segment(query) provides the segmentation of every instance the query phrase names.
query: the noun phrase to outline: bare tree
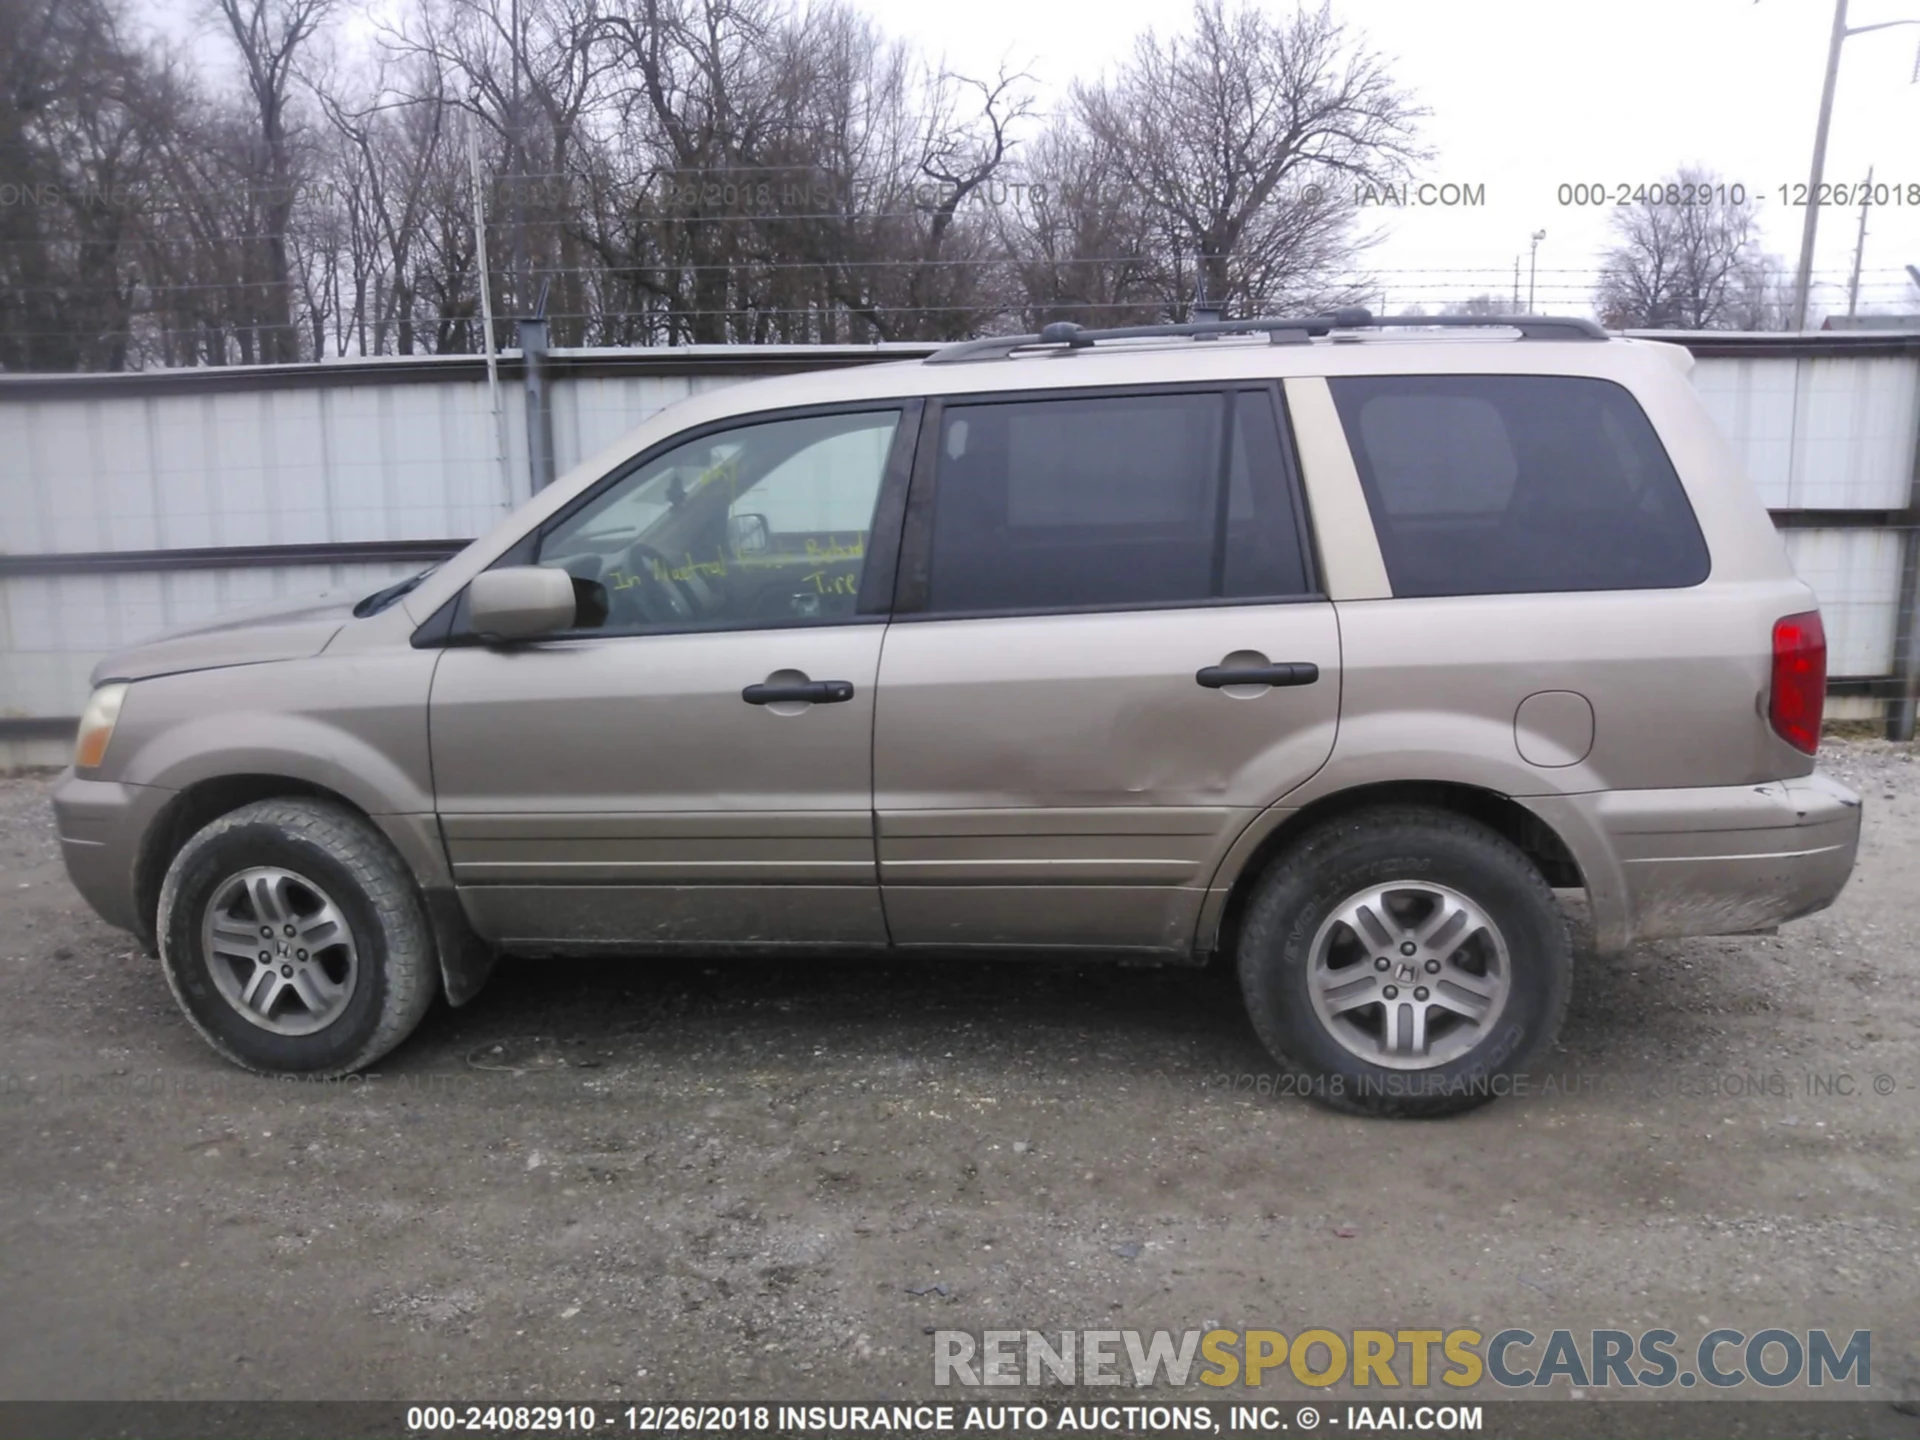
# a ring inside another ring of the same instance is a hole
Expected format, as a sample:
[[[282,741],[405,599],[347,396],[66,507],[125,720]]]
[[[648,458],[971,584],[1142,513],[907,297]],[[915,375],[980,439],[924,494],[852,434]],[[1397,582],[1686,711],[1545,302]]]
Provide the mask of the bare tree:
[[[1009,254],[1023,329],[1035,330],[1055,320],[1104,325],[1146,324],[1170,318],[1180,306],[1181,294],[1154,219],[1125,178],[1121,160],[1108,141],[1070,121],[1054,125],[1036,142],[1022,169],[1024,203],[1001,212],[1002,242]]]
[[[244,279],[249,285],[253,325],[241,331],[243,343],[261,363],[280,363],[300,358],[299,339],[292,322],[293,272],[289,256],[289,237],[303,173],[296,153],[300,130],[293,112],[296,70],[304,51],[330,13],[335,0],[211,0],[231,39],[251,104],[254,129],[247,177],[250,199],[246,221],[258,229],[243,240],[242,251],[249,261]]]
[[[279,340],[292,334],[289,286],[265,284],[263,198],[258,146],[250,116],[229,98],[190,91],[181,96],[174,122],[159,135],[151,169],[158,198],[147,218],[143,241],[146,277],[154,294],[160,356],[168,364],[256,363],[262,359],[262,335],[273,335],[273,354],[280,355]]]
[[[416,55],[403,62],[408,72],[395,84],[379,66],[368,89],[350,94],[347,82],[330,75],[315,88],[333,136],[323,163],[324,192],[335,204],[344,247],[337,261],[347,266],[346,293],[336,311],[335,342],[341,352],[414,354],[421,320],[421,260],[436,226],[468,227],[464,206],[449,210],[444,201],[450,187],[465,191],[466,169],[453,133],[461,112],[445,100],[445,74],[432,55]]]
[[[341,0],[201,0],[235,66],[201,73],[162,43],[122,40],[120,0],[0,0],[0,153],[7,178],[33,182],[36,202],[0,212],[0,366],[66,368],[276,362],[333,354],[473,350],[481,344],[468,137],[476,139],[487,183],[485,243],[505,314],[547,299],[556,344],[939,340],[1064,317],[1106,322],[1183,317],[1198,292],[1242,311],[1338,301],[1362,236],[1342,195],[1405,170],[1417,112],[1388,81],[1383,63],[1321,10],[1270,21],[1247,0],[1201,0],[1189,35],[1145,38],[1112,82],[1080,89],[1049,126],[1036,124],[1024,75],[965,76],[929,63],[844,0],[393,0],[367,44],[338,55],[353,30],[332,23]]]
[[[1518,313],[1523,307],[1508,297],[1497,295],[1490,292],[1481,292],[1463,301],[1447,305],[1442,309],[1441,314],[1481,317],[1491,317]]]
[[[1792,279],[1784,259],[1774,254],[1756,254],[1742,265],[1734,283],[1728,318],[1732,328],[1747,331],[1777,331],[1792,328],[1793,298]]]
[[[1722,329],[1743,327],[1757,319],[1756,304],[1764,294],[1767,259],[1760,250],[1755,207],[1750,199],[1733,200],[1719,176],[1698,167],[1683,167],[1663,186],[1650,187],[1644,200],[1616,211],[1612,224],[1619,243],[1606,254],[1594,300],[1603,323],[1614,328]]]
[[[776,180],[766,151],[783,127],[777,69],[783,16],[761,0],[617,0],[600,19],[600,33],[619,65],[613,91],[628,137],[612,146],[632,197],[623,226],[598,236],[604,260],[620,268],[630,285],[664,311],[669,339],[708,342],[723,340],[748,312],[738,288],[753,249],[748,227],[757,215],[760,188]]]
[[[610,48],[598,43],[604,18],[597,0],[423,0],[388,41],[397,53],[421,58],[440,87],[438,98],[461,106],[492,133],[491,155],[500,175],[489,206],[502,226],[506,263],[496,266],[505,283],[507,307],[529,315],[550,286],[556,343],[576,343],[583,335],[585,302],[580,273],[584,260],[572,224],[587,132],[601,74],[616,58]],[[428,100],[433,92],[410,97]]]
[[[1354,185],[1392,183],[1422,156],[1413,136],[1421,112],[1391,80],[1384,61],[1321,7],[1276,20],[1248,0],[1197,0],[1190,34],[1164,39],[1150,32],[1138,39],[1132,58],[1111,82],[1075,87],[1076,120],[1112,155],[1117,180],[1132,188],[1158,231],[1168,273],[1181,274],[1179,251],[1192,250],[1209,302],[1245,311],[1279,310],[1341,298],[1340,277],[1361,244],[1346,196]]]
[[[5,0],[0,6],[0,170],[13,194],[0,212],[0,364],[9,369],[118,369],[140,352],[137,314],[148,298],[138,266],[148,206],[155,200],[147,175],[160,137],[175,125],[178,96],[165,55],[129,45],[107,0]]]
[[[973,328],[983,296],[977,284],[984,266],[998,258],[991,250],[991,228],[964,213],[983,194],[991,200],[993,180],[1007,168],[1014,130],[1031,109],[1022,89],[1026,77],[1001,72],[991,83],[941,72],[925,89],[926,114],[916,172],[932,185],[918,201],[917,265],[907,268],[907,332],[922,338],[959,338]]]
[[[986,82],[926,70],[862,16],[834,3],[803,10],[785,0],[610,0],[600,29],[617,58],[608,80],[619,118],[600,149],[590,243],[627,302],[671,341],[945,337],[962,334],[1002,306],[1000,293],[986,285],[1001,260],[980,202],[1008,162],[1015,128],[1027,112],[1018,76]]]

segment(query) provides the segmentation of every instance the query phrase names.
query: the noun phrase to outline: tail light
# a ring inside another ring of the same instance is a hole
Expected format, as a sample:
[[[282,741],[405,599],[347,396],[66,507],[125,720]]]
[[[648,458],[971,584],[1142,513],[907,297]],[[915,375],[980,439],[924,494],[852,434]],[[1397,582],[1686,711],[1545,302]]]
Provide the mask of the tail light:
[[[1773,626],[1771,686],[1768,713],[1772,728],[1785,741],[1809,755],[1816,753],[1820,735],[1826,685],[1826,641],[1819,611],[1811,611],[1780,618]]]

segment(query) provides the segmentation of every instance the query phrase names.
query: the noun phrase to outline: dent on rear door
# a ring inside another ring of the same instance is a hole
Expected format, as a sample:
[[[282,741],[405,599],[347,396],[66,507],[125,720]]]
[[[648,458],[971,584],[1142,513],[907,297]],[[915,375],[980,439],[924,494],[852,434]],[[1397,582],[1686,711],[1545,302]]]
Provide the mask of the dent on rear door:
[[[1310,592],[1269,391],[1250,387],[1233,395],[1183,390],[950,405],[931,446],[944,465],[934,495],[927,588],[890,627],[882,660],[874,764],[881,883],[896,944],[1076,945],[1186,951],[1221,855],[1254,817],[1313,773],[1331,752],[1339,706],[1340,640],[1332,604]],[[1221,666],[1301,666],[1292,683],[1210,686],[1201,675]]]
[[[1339,637],[1330,603],[937,623],[893,626],[883,659],[874,755],[881,877],[893,937],[905,944],[1085,944],[1179,951],[1190,945],[1206,889],[1229,845],[1268,805],[1312,776],[1333,748],[1339,693]],[[1198,670],[1247,653],[1318,666],[1316,684],[1230,693],[1196,684]]]

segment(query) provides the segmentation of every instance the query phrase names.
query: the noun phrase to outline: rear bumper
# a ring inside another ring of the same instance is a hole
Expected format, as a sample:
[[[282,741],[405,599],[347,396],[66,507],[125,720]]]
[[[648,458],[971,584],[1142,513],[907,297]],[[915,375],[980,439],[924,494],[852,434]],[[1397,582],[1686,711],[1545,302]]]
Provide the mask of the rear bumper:
[[[62,853],[70,879],[87,903],[107,922],[147,939],[139,911],[136,872],[141,841],[174,791],[160,788],[81,779],[70,768],[55,786],[53,804]]]
[[[1765,930],[1829,906],[1844,888],[1854,865],[1862,817],[1860,796],[1817,771],[1807,777],[1752,786],[1610,791],[1565,798],[1552,807],[1572,822],[1562,834],[1574,848],[1588,879],[1598,947],[1609,951],[1637,941],[1680,936],[1738,934]],[[1543,805],[1542,818],[1556,819]]]

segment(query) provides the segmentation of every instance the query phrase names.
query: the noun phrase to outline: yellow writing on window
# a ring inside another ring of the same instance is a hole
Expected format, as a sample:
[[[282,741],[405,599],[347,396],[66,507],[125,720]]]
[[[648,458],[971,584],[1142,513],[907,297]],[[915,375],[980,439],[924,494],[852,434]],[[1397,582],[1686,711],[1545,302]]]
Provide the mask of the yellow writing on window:
[[[847,560],[858,560],[864,557],[864,534],[854,538],[849,545],[843,546],[835,537],[829,536],[825,543],[813,538],[807,539],[805,546],[807,559],[817,562],[829,562]]]
[[[857,595],[857,576],[849,573],[832,574],[823,570],[813,572],[801,578],[802,585],[811,584],[814,588],[814,593],[824,595]]]
[[[717,548],[714,560],[698,560],[688,551],[677,565],[658,558],[647,561],[644,575],[620,567],[608,570],[602,580],[610,590],[626,590],[650,577],[657,583],[684,582],[696,577],[722,579],[734,569],[792,568],[802,566],[820,567],[849,562],[860,562],[864,557],[865,535],[857,535],[844,543],[832,535],[823,540],[810,537],[805,541],[805,553],[790,551],[731,557]],[[800,578],[800,584],[812,584],[818,593],[855,593],[858,584],[854,575],[833,576],[825,568],[818,568]]]

